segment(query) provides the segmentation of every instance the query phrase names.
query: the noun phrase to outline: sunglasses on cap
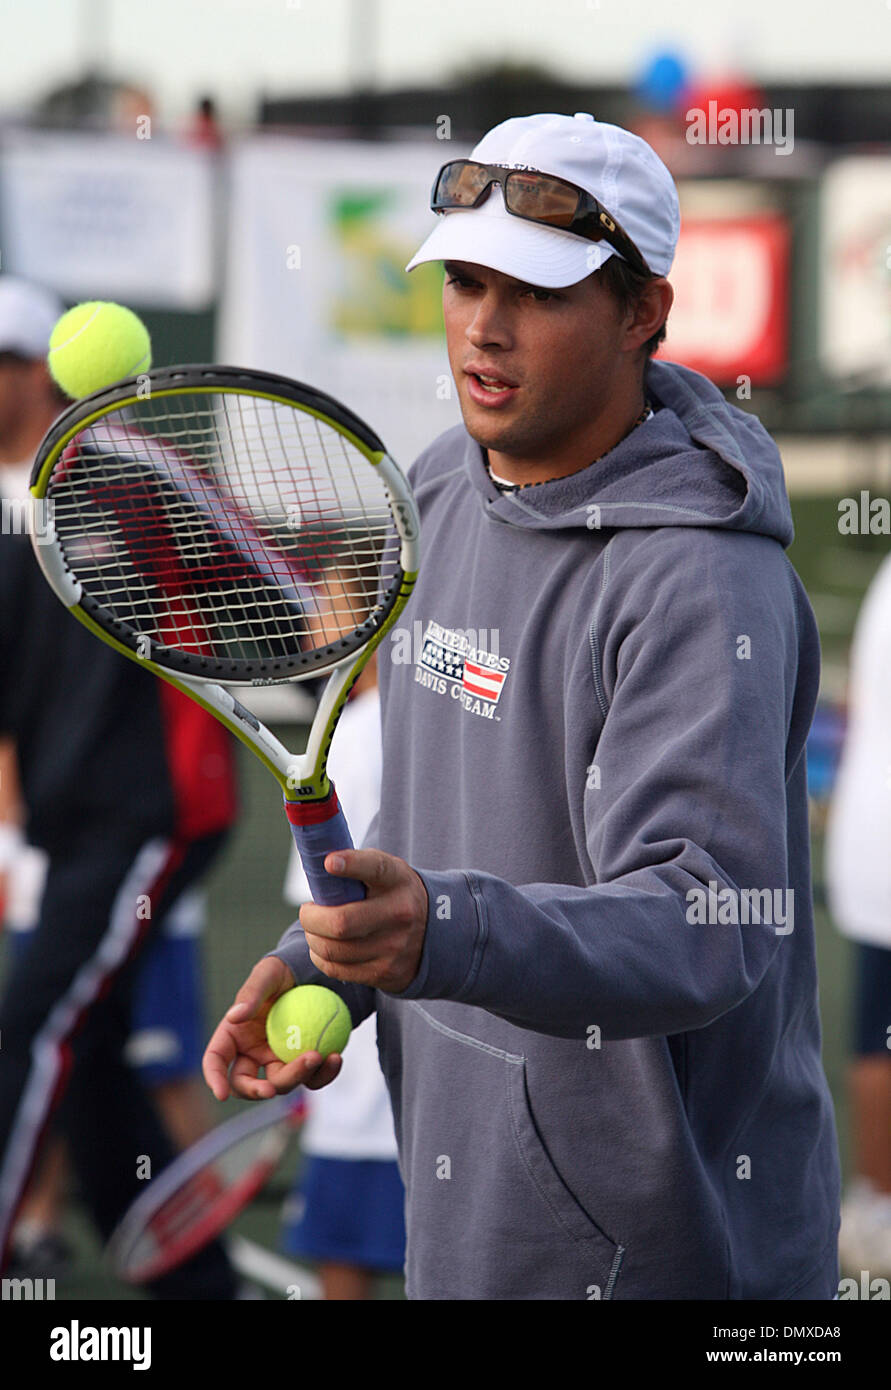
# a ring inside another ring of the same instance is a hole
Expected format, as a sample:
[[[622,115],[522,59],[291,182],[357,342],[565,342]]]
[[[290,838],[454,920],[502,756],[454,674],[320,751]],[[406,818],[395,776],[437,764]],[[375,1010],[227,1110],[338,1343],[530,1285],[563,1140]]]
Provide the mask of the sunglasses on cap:
[[[559,177],[531,170],[517,170],[461,158],[445,164],[438,173],[431,196],[431,209],[437,213],[477,207],[487,195],[493,183],[500,185],[506,210],[514,216],[545,226],[571,232],[593,242],[606,241],[639,274],[648,277],[652,274],[637,246],[596,198],[584,189]]]

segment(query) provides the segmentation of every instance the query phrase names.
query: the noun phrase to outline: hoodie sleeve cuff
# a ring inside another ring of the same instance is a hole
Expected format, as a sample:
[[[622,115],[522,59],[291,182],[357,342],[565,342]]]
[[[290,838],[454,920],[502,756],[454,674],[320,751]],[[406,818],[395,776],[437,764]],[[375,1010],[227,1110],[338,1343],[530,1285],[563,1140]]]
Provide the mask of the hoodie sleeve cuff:
[[[412,983],[394,998],[460,999],[472,988],[481,964],[487,935],[485,904],[473,875],[457,871],[437,873],[417,871],[428,893],[428,912],[424,945],[418,973]]]
[[[315,983],[317,972],[311,962],[305,936],[298,919],[284,932],[275,948],[267,952],[266,956],[276,956],[288,967],[295,979],[295,984]]]
[[[305,935],[298,919],[285,932],[274,949],[266,953],[266,956],[274,956],[283,961],[294,977],[295,985],[318,984],[338,994],[347,1005],[354,1028],[377,1008],[373,989],[364,985],[341,982],[322,973],[312,963]]]

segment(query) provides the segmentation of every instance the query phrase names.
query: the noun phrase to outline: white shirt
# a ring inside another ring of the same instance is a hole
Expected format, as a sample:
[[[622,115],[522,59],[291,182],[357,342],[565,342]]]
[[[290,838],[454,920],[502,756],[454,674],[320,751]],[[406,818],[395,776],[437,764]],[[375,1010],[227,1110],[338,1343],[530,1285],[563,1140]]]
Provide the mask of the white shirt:
[[[20,463],[0,464],[0,495],[8,499],[20,501],[27,500],[30,495],[29,488],[30,477],[33,461],[25,461]]]
[[[883,561],[862,605],[852,644],[848,730],[827,824],[825,863],[826,885],[831,911],[841,932],[856,940],[891,948],[891,555]]]

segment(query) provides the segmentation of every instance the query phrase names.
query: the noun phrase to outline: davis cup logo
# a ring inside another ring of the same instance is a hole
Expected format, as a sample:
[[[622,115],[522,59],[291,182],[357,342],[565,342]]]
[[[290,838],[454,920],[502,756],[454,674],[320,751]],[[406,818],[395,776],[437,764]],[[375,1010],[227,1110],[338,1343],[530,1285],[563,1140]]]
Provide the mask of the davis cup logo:
[[[509,659],[481,649],[472,643],[476,635],[453,629],[446,629],[431,620],[425,631],[415,670],[415,682],[436,693],[457,700],[467,712],[482,717],[499,720],[496,710],[510,667]]]

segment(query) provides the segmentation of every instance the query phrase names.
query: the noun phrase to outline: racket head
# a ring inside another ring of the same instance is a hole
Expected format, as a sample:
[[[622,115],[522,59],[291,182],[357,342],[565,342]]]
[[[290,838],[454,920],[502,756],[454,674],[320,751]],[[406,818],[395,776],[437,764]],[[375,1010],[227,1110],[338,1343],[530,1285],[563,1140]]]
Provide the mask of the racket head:
[[[270,1179],[304,1113],[300,1092],[267,1100],[213,1130],[175,1159],[130,1206],[107,1243],[106,1256],[119,1279],[131,1284],[146,1284],[177,1268],[227,1228]]]
[[[374,647],[408,599],[416,574],[419,522],[409,486],[377,435],[346,407],[313,387],[269,374],[227,367],[191,366],[159,369],[76,402],[54,424],[40,445],[30,483],[34,505],[42,507],[42,529],[31,528],[39,561],[58,596],[111,645],[175,677],[230,684],[270,684],[320,675]]]

